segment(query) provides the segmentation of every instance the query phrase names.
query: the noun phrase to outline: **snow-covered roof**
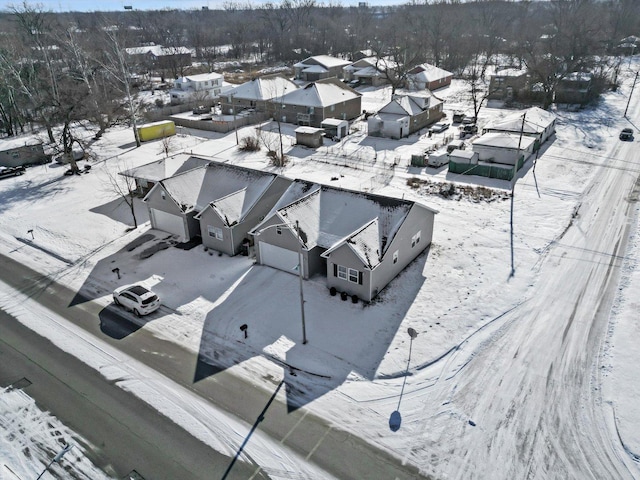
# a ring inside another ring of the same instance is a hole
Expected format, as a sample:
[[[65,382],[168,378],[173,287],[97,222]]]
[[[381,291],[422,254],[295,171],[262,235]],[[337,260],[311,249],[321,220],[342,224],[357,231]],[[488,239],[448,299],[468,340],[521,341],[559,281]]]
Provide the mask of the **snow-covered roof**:
[[[354,74],[354,76],[359,77],[368,78],[375,77],[379,77],[383,76],[383,73],[376,68],[372,66],[368,67],[367,67],[357,70]]]
[[[0,139],[0,151],[6,151],[16,149],[21,147],[30,146],[34,146],[43,144],[43,141],[32,135],[24,135],[26,136],[15,137],[11,137],[3,139]]]
[[[341,244],[348,243],[369,268],[373,268],[381,261],[388,246],[406,218],[414,203],[406,200],[351,191],[301,180],[294,180],[290,186],[266,218],[277,215],[285,222],[293,224],[297,221],[300,227],[300,235],[305,248],[310,249],[318,246],[329,250],[337,248]]]
[[[486,146],[497,148],[516,149],[520,148],[521,150],[529,148],[536,140],[534,137],[522,136],[513,133],[497,132],[488,132],[473,141],[471,145]]]
[[[327,55],[319,55],[310,57],[295,64],[294,67],[299,68],[304,68],[316,64],[329,69],[329,68],[345,66],[352,62],[345,60]]]
[[[391,115],[401,116],[401,117],[418,115],[427,109],[432,108],[443,101],[432,95],[423,96],[419,99],[413,95],[396,95],[391,101],[380,109],[378,113],[382,118]]]
[[[299,126],[301,127],[297,127],[294,131],[296,133],[309,134],[313,134],[324,131],[323,130],[322,128],[311,127],[309,126]]]
[[[176,83],[181,83],[202,82],[212,80],[217,80],[223,78],[223,75],[215,72],[211,72],[209,73],[205,73],[199,74],[180,77],[173,82]]]
[[[157,57],[162,56],[191,54],[191,50],[186,47],[166,47],[159,45],[154,45],[150,46],[131,47],[125,49],[126,53],[132,55],[136,55],[151,54]]]
[[[425,63],[415,67],[408,72],[408,76],[410,76],[417,80],[421,80],[427,82],[431,82],[439,80],[447,77],[451,77],[452,73],[440,68],[430,64]]]
[[[522,131],[525,134],[537,134],[542,132],[555,121],[555,115],[538,107],[533,107],[524,111],[524,123],[523,120],[523,113],[517,113],[506,117],[502,119],[497,119],[487,124],[484,128],[485,131],[496,130],[510,132],[518,132]]]
[[[200,212],[209,206],[214,207],[221,217],[231,225],[240,220],[255,204],[278,175],[228,164],[211,161],[205,166],[193,169],[161,181],[154,189],[161,185],[174,201],[186,212],[194,211]]]
[[[230,95],[236,98],[248,100],[262,100],[264,101],[279,97],[298,89],[298,86],[292,81],[278,74],[274,74],[253,79],[227,91],[224,95]]]
[[[328,72],[328,69],[320,65],[312,65],[303,69],[302,71],[306,73],[324,73]]]
[[[494,75],[494,76],[503,77],[518,77],[523,75],[527,73],[526,69],[508,68],[502,68],[504,69],[497,70]]]
[[[348,125],[348,121],[334,118],[325,118],[321,123],[322,126],[332,126],[337,127],[346,124]]]
[[[362,95],[338,81],[331,78],[308,84],[302,88],[286,94],[282,99],[283,104],[295,105],[311,107],[325,107],[360,97]]]
[[[572,82],[589,82],[593,79],[593,74],[589,72],[573,72],[569,74],[563,79],[561,80]]]
[[[201,167],[210,163],[210,160],[200,158],[181,154],[179,155],[156,161],[134,168],[121,172],[120,175],[150,181],[156,182],[195,168]]]

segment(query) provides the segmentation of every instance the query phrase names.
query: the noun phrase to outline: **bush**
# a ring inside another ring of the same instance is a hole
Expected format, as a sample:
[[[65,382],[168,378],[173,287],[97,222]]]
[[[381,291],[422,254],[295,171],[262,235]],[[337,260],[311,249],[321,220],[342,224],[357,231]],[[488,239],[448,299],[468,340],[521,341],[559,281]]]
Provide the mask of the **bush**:
[[[245,137],[241,139],[239,149],[242,151],[259,151],[261,148],[257,137]]]

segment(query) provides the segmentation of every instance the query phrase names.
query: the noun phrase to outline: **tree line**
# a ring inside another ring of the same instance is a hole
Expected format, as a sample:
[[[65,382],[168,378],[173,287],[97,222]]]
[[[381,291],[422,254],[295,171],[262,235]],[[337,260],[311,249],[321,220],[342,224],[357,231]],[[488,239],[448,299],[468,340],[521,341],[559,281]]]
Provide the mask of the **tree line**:
[[[428,62],[474,81],[483,81],[488,67],[498,61],[526,68],[550,96],[559,80],[573,71],[604,72],[621,66],[616,49],[622,38],[640,32],[640,3],[635,0],[555,0],[542,2],[495,0],[463,2],[457,0],[413,1],[401,6],[373,7],[362,4],[358,7],[343,6],[336,2],[320,3],[315,0],[283,0],[259,5],[229,1],[220,9],[53,13],[27,3],[0,13],[0,30],[4,35],[0,47],[0,127],[5,135],[16,135],[36,125],[45,129],[50,142],[59,145],[62,154],[71,155],[75,139],[71,125],[88,121],[97,138],[112,125],[125,122],[134,128],[138,117],[135,80],[140,69],[125,52],[125,48],[153,44],[170,48],[187,47],[192,48],[203,71],[209,71],[214,62],[226,58],[255,61],[263,65],[290,65],[309,56],[323,54],[352,58],[357,52],[366,50],[397,65],[392,81],[400,82],[407,71],[417,64]],[[190,65],[179,64],[160,74],[171,77],[198,72]]]

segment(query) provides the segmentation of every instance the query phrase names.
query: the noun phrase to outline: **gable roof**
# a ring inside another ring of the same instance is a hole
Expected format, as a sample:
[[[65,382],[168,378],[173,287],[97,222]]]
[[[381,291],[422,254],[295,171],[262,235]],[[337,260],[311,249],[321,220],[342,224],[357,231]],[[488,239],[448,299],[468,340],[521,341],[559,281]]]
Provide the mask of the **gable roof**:
[[[0,151],[7,151],[19,148],[32,146],[43,145],[43,141],[38,138],[37,136],[29,134],[30,135],[26,135],[15,137],[11,137],[0,139]]]
[[[288,93],[297,90],[298,86],[292,81],[279,74],[273,74],[253,79],[227,91],[224,95],[247,100],[264,101],[283,96]]]
[[[145,164],[119,173],[120,175],[148,181],[157,182],[183,172],[206,165],[211,162],[209,160],[182,154],[171,157]]]
[[[484,131],[494,130],[518,133],[521,131],[525,134],[537,134],[542,132],[554,123],[555,119],[555,115],[538,107],[532,107],[524,111],[524,124],[523,122],[523,113],[516,113],[508,116],[502,119],[497,119],[491,122],[484,127]]]
[[[286,94],[282,99],[283,104],[295,105],[311,107],[324,107],[361,97],[361,94],[354,90],[335,78],[328,78],[311,83],[302,88]]]
[[[201,212],[208,207],[214,207],[221,217],[230,226],[239,221],[250,211],[266,190],[277,177],[275,174],[218,162],[211,161],[206,165],[174,176],[160,181],[148,196],[157,188],[162,187],[167,193],[181,208],[183,212]]]
[[[161,45],[152,45],[150,46],[143,46],[126,48],[125,50],[127,54],[134,55],[143,55],[148,54],[152,55],[156,57],[164,56],[179,55],[191,55],[191,50],[186,47],[165,47]]]
[[[408,76],[412,77],[416,80],[426,81],[427,83],[439,80],[453,75],[452,73],[440,68],[430,64],[425,63],[415,67],[408,72]]]
[[[335,67],[342,67],[351,64],[351,61],[345,60],[327,55],[318,55],[316,56],[309,57],[295,64],[294,63],[294,67],[301,68],[305,68],[304,72],[307,71],[305,67],[309,67],[312,65],[318,65],[327,69]]]
[[[211,80],[215,80],[223,78],[223,75],[215,72],[211,72],[209,73],[205,73],[180,77],[173,82],[176,83],[180,83],[201,82]]]
[[[317,246],[325,249],[324,257],[344,243],[349,244],[367,267],[373,268],[380,263],[388,247],[414,205],[412,201],[352,191],[295,179],[266,218],[276,215],[286,223],[293,224],[297,221],[300,227],[301,241],[306,249],[311,249]],[[260,230],[259,225],[254,231]]]

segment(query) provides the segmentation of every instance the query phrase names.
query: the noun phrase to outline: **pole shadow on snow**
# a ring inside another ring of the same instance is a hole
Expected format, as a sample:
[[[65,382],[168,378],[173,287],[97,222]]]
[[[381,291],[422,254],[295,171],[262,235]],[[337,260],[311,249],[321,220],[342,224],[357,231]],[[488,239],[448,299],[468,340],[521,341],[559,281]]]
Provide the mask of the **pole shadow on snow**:
[[[275,399],[284,382],[285,381],[281,381],[278,385],[263,409],[258,416],[252,427],[241,445],[220,480],[226,480],[233,468],[233,467],[245,448],[249,441],[251,437],[260,424],[265,418],[266,413],[269,408]]]
[[[392,412],[389,421],[389,426],[391,431],[395,432],[399,430],[401,426],[402,418],[400,412],[400,406],[406,384],[407,377],[409,374],[409,369],[411,357],[412,347],[413,340],[418,336],[417,332],[413,328],[409,328],[408,331],[410,338],[409,357],[408,355],[407,365],[399,398],[398,404],[396,410]]]

